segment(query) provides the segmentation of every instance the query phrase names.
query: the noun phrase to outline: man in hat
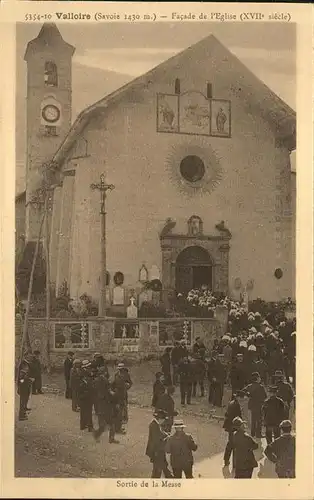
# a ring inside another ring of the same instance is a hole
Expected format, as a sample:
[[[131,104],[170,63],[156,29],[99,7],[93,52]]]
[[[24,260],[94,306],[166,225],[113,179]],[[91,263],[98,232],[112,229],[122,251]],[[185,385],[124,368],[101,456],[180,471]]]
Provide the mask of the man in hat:
[[[280,435],[280,423],[284,420],[285,414],[285,405],[281,398],[277,398],[277,387],[272,385],[269,389],[270,396],[266,400],[263,405],[262,410],[264,421],[266,428],[266,436],[267,444],[271,443],[273,439],[277,439]]]
[[[112,384],[112,388],[114,391],[116,396],[117,402],[116,406],[117,410],[116,423],[116,433],[123,434],[127,433],[123,427],[123,421],[125,417],[125,408],[127,404],[127,392],[129,387],[123,372],[124,368],[124,363],[118,363],[117,368]]]
[[[76,412],[79,411],[79,390],[81,371],[82,361],[78,359],[74,359],[72,369],[71,367],[70,380],[70,385],[72,397],[72,411]]]
[[[157,404],[157,403],[161,395],[165,393],[165,389],[166,389],[164,382],[164,377],[162,372],[156,372],[155,377],[155,381],[153,385],[153,390],[152,405],[155,409]]]
[[[252,383],[243,388],[241,394],[249,396],[248,407],[251,413],[251,436],[256,438],[261,439],[262,435],[262,408],[264,403],[267,398],[266,388],[261,384],[261,378],[258,372],[254,372],[252,375]]]
[[[118,365],[118,369],[125,383],[126,389],[125,396],[122,408],[122,421],[125,425],[128,421],[128,392],[132,386],[133,385],[128,368],[126,367],[124,363],[119,363]]]
[[[186,478],[193,478],[193,465],[194,461],[192,452],[197,450],[197,445],[191,435],[185,433],[184,428],[186,427],[181,419],[174,421],[174,429],[175,431],[174,435],[170,436],[166,443],[166,453],[170,453],[170,462],[173,472],[174,478],[182,478],[182,473],[184,472]]]
[[[224,385],[226,381],[226,369],[222,361],[223,357],[223,354],[218,354],[218,356],[213,351],[212,357],[208,364],[207,375],[208,373],[209,389],[209,394],[208,399],[210,403],[217,407],[222,407],[222,402],[224,389]]]
[[[114,419],[115,415],[114,412],[115,408],[113,406],[115,405],[114,398],[115,394],[111,389],[105,366],[99,366],[97,375],[94,382],[95,398],[97,402],[96,406],[97,410],[98,422],[98,430],[94,431],[94,436],[97,442],[104,431],[107,423],[109,424],[109,442],[111,443],[118,442],[114,439],[115,433],[115,425]]]
[[[199,384],[200,390],[200,396],[204,398],[204,380],[206,373],[206,364],[205,360],[201,358],[201,350],[197,351],[199,352],[193,354],[191,363],[192,365],[193,380],[192,391],[192,396],[196,398],[197,392],[197,387]]]
[[[73,365],[74,356],[74,352],[70,351],[69,351],[66,358],[64,362],[64,374],[66,387],[65,394],[65,398],[67,399],[71,399],[70,377],[71,373],[71,369]]]
[[[294,392],[290,384],[284,380],[284,374],[281,370],[277,370],[276,372],[275,370],[275,382],[277,386],[277,397],[282,399],[284,401],[285,405],[285,419],[289,420],[290,410],[291,404],[294,398]]]
[[[170,357],[171,351],[171,347],[166,347],[166,348],[163,354],[160,359],[161,364],[161,368],[164,378],[165,382],[165,386],[166,385],[170,386],[172,384],[171,373],[171,355]]]
[[[295,436],[291,435],[292,426],[291,421],[285,420],[280,423],[281,436],[267,446],[264,452],[266,457],[272,462],[275,463],[275,467],[278,478],[295,478]]]
[[[228,433],[228,442],[227,442],[224,454],[224,465],[229,466],[231,454],[232,454],[233,432],[234,434],[235,429],[233,426],[233,422],[234,418],[238,417],[242,418],[242,413],[240,404],[237,398],[237,394],[233,394],[231,399],[228,404],[223,425],[223,429]]]
[[[180,379],[180,387],[181,405],[184,406],[186,404],[190,405],[191,403],[193,375],[190,359],[187,356],[182,358],[180,362],[179,361],[178,371]]]
[[[235,430],[232,441],[232,446],[234,457],[235,479],[239,479],[252,478],[253,469],[259,465],[256,460],[254,454],[254,450],[258,449],[258,445],[249,434],[245,432],[245,423],[239,416],[233,419],[232,425]]]
[[[244,361],[244,357],[242,353],[238,353],[236,356],[236,361],[232,365],[230,373],[230,377],[232,389],[233,394],[242,389],[246,386],[247,382],[247,367]]]
[[[40,351],[35,349],[31,364],[34,381],[32,387],[32,394],[36,395],[37,394],[43,394],[42,389],[42,369],[40,359]]]
[[[89,360],[83,360],[82,365],[81,374],[79,384],[79,394],[80,416],[80,429],[83,430],[87,428],[89,432],[93,432],[92,410],[93,404],[93,381],[90,370],[91,364]]]
[[[177,386],[179,378],[178,371],[178,366],[181,359],[181,353],[180,346],[178,341],[174,341],[174,347],[172,348],[170,358],[171,356],[171,361],[173,373],[173,384]]]
[[[173,397],[175,390],[174,386],[168,386],[165,392],[158,397],[156,405],[156,410],[163,410],[167,415],[165,423],[163,427],[165,431],[170,433],[172,428],[173,422],[173,418],[179,414],[175,409],[175,405]]]
[[[205,349],[206,351],[206,348],[203,342],[200,337],[197,337],[193,346],[192,351],[193,354],[198,354],[201,349]]]
[[[153,464],[153,468],[151,478],[161,478],[162,472],[167,479],[173,477],[171,472],[169,469],[166,457],[165,450],[166,441],[170,435],[164,431],[162,427],[164,425],[167,414],[162,410],[156,410],[153,415],[153,419],[149,425],[149,433],[147,445],[146,450],[146,454],[150,459],[151,463]]]

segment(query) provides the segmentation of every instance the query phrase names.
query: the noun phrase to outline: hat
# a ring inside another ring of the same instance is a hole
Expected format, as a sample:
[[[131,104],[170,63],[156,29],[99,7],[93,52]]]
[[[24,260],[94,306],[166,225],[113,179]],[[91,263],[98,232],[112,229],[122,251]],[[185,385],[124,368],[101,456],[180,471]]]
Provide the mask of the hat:
[[[95,359],[97,357],[101,357],[102,356],[101,353],[97,352],[94,354]]]
[[[175,428],[185,428],[186,426],[186,424],[185,426],[183,420],[175,420],[173,426]]]
[[[73,365],[79,365],[80,364],[81,365],[82,364],[82,360],[78,359],[76,359],[73,361]]]
[[[257,329],[255,327],[251,327],[249,330],[253,333],[257,333]]]
[[[247,342],[243,340],[241,342],[240,340],[239,346],[241,347],[245,347],[246,349],[247,345]]]
[[[120,369],[124,368],[125,367],[124,363],[118,363],[117,368]]]
[[[284,376],[284,374],[282,370],[276,370],[274,375],[276,376],[274,377]]]
[[[243,354],[244,353],[237,353],[237,357],[240,357],[241,356],[242,358]]]
[[[283,420],[280,424],[280,426],[279,427],[284,430],[289,430],[290,432],[292,428],[292,424],[290,420]]]
[[[166,418],[167,414],[164,410],[160,409],[159,409],[157,410],[153,413],[153,416],[156,418]]]
[[[252,344],[248,347],[249,352],[250,351],[256,351],[256,346]]]
[[[82,367],[83,367],[85,368],[90,366],[91,364],[89,360],[83,360],[82,363]]]
[[[237,417],[236,417],[232,420],[232,424],[234,428],[239,429],[245,422],[241,419],[243,418]]]

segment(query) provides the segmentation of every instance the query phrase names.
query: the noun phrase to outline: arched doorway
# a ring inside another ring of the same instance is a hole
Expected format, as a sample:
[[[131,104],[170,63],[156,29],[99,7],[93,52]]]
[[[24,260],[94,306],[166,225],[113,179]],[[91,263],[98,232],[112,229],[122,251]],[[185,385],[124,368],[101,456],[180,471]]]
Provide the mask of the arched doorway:
[[[212,260],[207,250],[199,246],[190,246],[181,251],[176,260],[175,267],[176,272],[175,275],[175,287],[177,293],[185,293],[194,288],[199,288],[203,285],[206,285],[211,291],[213,287],[213,265]]]

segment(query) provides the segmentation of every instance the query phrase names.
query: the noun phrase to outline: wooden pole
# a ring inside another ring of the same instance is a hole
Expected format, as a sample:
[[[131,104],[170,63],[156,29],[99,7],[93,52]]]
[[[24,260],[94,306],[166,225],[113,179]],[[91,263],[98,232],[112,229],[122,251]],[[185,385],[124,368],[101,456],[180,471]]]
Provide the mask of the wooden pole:
[[[30,344],[29,340],[28,331],[28,323],[30,308],[30,304],[33,286],[34,275],[36,263],[38,255],[40,242],[41,238],[42,230],[46,214],[46,212],[44,209],[42,216],[38,235],[33,259],[30,277],[28,289],[28,292],[26,308],[24,319],[23,330],[20,353],[20,363],[23,358],[23,352],[25,343]]]

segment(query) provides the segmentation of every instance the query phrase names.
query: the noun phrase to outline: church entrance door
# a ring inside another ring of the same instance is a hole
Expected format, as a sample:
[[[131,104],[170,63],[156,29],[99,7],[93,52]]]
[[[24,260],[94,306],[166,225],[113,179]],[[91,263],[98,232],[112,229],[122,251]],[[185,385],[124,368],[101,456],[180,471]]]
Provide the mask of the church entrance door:
[[[210,289],[212,289],[213,280],[212,277],[212,262],[209,253],[204,248],[197,246],[191,246],[183,250],[178,256],[176,263],[176,293],[181,293],[185,294],[193,288],[199,288],[203,285],[205,285]]]

